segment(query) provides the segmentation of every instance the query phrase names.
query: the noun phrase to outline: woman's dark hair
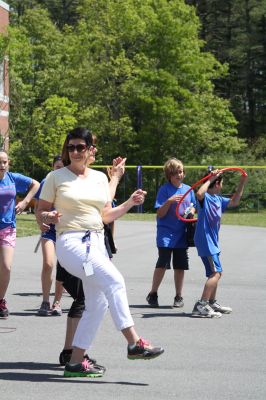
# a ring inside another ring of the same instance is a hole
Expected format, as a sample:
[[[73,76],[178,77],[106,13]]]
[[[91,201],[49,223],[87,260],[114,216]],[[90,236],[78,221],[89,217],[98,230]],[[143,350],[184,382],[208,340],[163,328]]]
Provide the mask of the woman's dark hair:
[[[69,155],[67,148],[67,144],[68,145],[70,140],[73,139],[83,139],[88,147],[89,147],[93,144],[93,140],[92,133],[86,128],[81,127],[77,127],[69,132],[66,137],[65,141],[63,145],[62,154],[62,159],[64,166],[66,166],[70,164],[70,160]]]

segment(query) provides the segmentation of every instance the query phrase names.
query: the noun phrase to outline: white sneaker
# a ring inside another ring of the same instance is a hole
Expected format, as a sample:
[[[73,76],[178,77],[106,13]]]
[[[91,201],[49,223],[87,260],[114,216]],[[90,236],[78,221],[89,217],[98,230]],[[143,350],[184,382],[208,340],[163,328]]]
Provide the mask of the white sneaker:
[[[52,308],[52,312],[50,313],[54,316],[60,316],[62,315],[62,311],[60,303],[57,301],[53,304]]]
[[[175,296],[173,306],[175,308],[182,308],[184,306],[184,302],[182,297],[180,296]]]
[[[195,316],[205,318],[219,318],[222,316],[221,312],[217,312],[213,310],[210,306],[208,302],[197,301],[195,305],[194,306],[192,313],[192,316]]]
[[[210,301],[209,304],[210,306],[214,311],[219,312],[223,314],[230,314],[232,312],[232,308],[220,305],[216,300],[212,300],[214,301]]]

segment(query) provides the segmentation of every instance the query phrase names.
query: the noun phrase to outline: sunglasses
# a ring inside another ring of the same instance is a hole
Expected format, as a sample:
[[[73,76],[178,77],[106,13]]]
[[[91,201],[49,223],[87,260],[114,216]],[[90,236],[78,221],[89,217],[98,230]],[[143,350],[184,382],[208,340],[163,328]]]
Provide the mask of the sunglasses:
[[[85,144],[77,144],[79,145],[68,144],[67,146],[67,150],[70,152],[74,152],[75,150],[79,153],[83,152],[87,149],[87,145]]]
[[[97,146],[94,144],[90,144],[92,145],[88,146],[84,144],[72,145],[74,144],[68,144],[70,145],[66,145],[68,146],[66,147],[69,152],[74,152],[76,149],[78,153],[85,151],[85,149],[92,147],[95,149]]]

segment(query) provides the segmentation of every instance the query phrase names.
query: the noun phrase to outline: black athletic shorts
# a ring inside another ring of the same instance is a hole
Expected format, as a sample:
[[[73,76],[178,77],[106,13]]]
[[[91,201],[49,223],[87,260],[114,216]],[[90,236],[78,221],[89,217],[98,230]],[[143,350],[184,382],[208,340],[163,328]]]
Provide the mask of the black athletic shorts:
[[[189,268],[188,248],[176,248],[158,247],[158,256],[159,254],[158,260],[156,264],[156,268],[163,268],[170,269],[171,267],[171,257],[172,259],[172,263],[173,269],[188,270]]]
[[[73,299],[74,300],[69,310],[68,315],[71,318],[81,318],[83,312],[85,308],[85,297],[84,295],[82,281],[78,278],[70,274],[62,267],[58,261],[57,262],[56,280],[62,282],[63,286]]]
[[[115,245],[111,229],[110,224],[104,224],[104,239],[105,245],[108,255],[110,259],[113,258],[113,254],[116,254],[117,251]]]

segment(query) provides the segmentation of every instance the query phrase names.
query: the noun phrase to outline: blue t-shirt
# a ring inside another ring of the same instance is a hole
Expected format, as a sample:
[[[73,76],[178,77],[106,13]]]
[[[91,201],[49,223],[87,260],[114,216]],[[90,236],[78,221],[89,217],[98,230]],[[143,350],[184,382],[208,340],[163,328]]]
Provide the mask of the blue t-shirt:
[[[43,185],[45,181],[45,177],[41,182],[38,190],[35,194],[34,197],[35,199],[39,200],[40,195]]]
[[[37,200],[39,200],[42,188],[44,184],[45,180],[45,178],[41,181],[40,186],[34,197]],[[42,235],[49,234],[49,232],[54,233],[55,235],[56,231],[54,223],[49,225],[50,227],[49,231],[47,231],[43,233],[42,234]]]
[[[219,235],[220,223],[222,214],[226,209],[230,200],[229,198],[226,198],[219,195],[212,195],[205,193],[204,199],[200,203],[198,200],[198,205],[197,209],[198,215],[198,220],[195,233],[194,240],[199,256],[208,256],[220,253],[219,242]]]
[[[162,219],[157,216],[157,236],[156,241],[158,247],[181,248],[188,248],[185,232],[185,225],[186,223],[178,219],[176,215],[176,210],[177,202],[170,205],[168,212]],[[189,189],[191,187],[183,183],[177,188],[169,182],[168,182],[159,188],[155,204],[156,209],[160,208],[171,196],[181,194],[185,194]],[[183,215],[186,208],[190,206],[192,202],[195,208],[196,202],[194,193],[192,190],[185,198],[181,204],[179,208],[180,215]]]
[[[4,179],[0,179],[0,229],[6,228],[10,226],[15,229],[16,225],[16,215],[15,211],[16,201],[16,197],[17,193],[26,193],[29,189],[32,183],[32,179],[21,174],[17,173],[6,172],[3,178]]]

